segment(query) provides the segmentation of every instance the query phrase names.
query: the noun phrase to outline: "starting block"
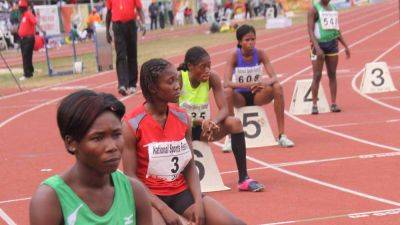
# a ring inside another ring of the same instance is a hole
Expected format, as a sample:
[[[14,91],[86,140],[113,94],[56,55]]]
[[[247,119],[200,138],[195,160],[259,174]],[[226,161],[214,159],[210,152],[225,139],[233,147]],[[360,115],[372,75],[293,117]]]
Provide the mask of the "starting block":
[[[367,63],[365,66],[364,74],[361,83],[360,91],[365,94],[368,93],[378,93],[383,92],[396,91],[396,87],[395,89],[387,64],[384,62],[374,62],[372,63]]]
[[[264,109],[258,106],[248,106],[235,109],[235,116],[241,120],[245,134],[246,142],[246,147],[249,148],[272,146],[277,145],[277,144],[265,113]]]
[[[312,96],[311,89],[312,79],[305,79],[303,80],[297,80],[293,94],[289,112],[294,115],[304,115],[311,114],[312,108]],[[330,112],[329,106],[326,98],[324,92],[323,87],[320,83],[318,94],[318,104],[317,102],[319,113]]]
[[[266,23],[266,29],[272,29],[279,28],[283,28],[292,26],[292,19],[284,16],[279,16],[276,18],[267,18]]]
[[[224,185],[218,168],[216,164],[215,160],[210,147],[206,142],[197,141],[193,141],[192,143],[194,155],[195,164],[198,170],[200,180],[201,190],[203,192],[208,192],[228,190],[231,189]]]

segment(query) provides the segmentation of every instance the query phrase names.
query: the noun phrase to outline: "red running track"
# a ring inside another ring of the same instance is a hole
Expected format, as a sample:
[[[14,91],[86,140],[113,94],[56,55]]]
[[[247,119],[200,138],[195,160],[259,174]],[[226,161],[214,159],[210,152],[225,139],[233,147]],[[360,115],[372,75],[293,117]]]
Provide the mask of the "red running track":
[[[400,141],[398,137],[400,116],[396,108],[400,108],[399,92],[368,95],[393,107],[391,108],[365,98],[352,88],[353,78],[358,88],[360,79],[355,76],[363,69],[365,63],[378,59],[388,62],[396,88],[399,89],[398,53],[400,31],[393,0],[379,4],[366,6],[342,14],[340,19],[344,35],[352,51],[352,59],[345,60],[342,53],[338,71],[338,101],[344,111],[338,114],[327,113],[316,116],[294,116],[287,114],[286,125],[287,134],[296,142],[296,147],[289,149],[275,147],[248,149],[248,165],[252,177],[267,185],[266,191],[261,193],[239,193],[236,189],[237,177],[233,155],[221,153],[218,143],[211,145],[225,184],[233,190],[208,194],[218,200],[249,224],[398,224],[400,217],[399,171]],[[29,199],[39,183],[47,177],[65,170],[75,161],[67,154],[59,137],[55,119],[56,105],[59,99],[72,91],[60,88],[67,86],[72,87],[83,86],[116,94],[115,73],[105,73],[76,81],[0,98],[0,147],[1,170],[0,193],[0,224],[5,223],[6,215],[18,224],[28,224],[28,213]],[[298,26],[272,33],[258,32],[257,48],[266,49],[283,84],[288,107],[296,79],[311,78],[308,44],[305,26]],[[229,44],[208,49],[212,56],[213,69],[222,75],[224,62],[236,43]],[[133,108],[143,100],[141,94],[122,98],[128,109]],[[277,132],[272,106],[265,106],[273,131]],[[326,95],[329,96],[326,75],[322,81]],[[170,58],[175,63],[179,63],[183,56]]]

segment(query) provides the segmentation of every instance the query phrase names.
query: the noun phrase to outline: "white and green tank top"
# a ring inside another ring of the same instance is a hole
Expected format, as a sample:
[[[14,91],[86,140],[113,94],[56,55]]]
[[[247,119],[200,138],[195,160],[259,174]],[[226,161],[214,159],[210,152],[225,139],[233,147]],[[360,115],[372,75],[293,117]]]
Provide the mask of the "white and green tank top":
[[[43,184],[48,185],[56,191],[62,210],[65,225],[107,225],[111,224],[116,225],[136,225],[136,214],[134,197],[133,196],[131,182],[125,175],[118,171],[111,174],[114,185],[115,191],[113,203],[109,211],[105,215],[101,216],[96,215],[75,193],[63,180],[59,175],[52,176],[44,181]]]
[[[209,81],[201,82],[199,86],[195,88],[191,86],[189,78],[189,71],[181,71],[182,81],[182,87],[181,94],[179,100],[179,106],[185,109],[192,119],[210,119],[209,96]]]
[[[329,4],[329,5],[332,10],[327,10],[321,5],[320,1],[316,1],[314,0],[313,3],[314,8],[316,9],[318,14],[318,18],[316,22],[315,23],[314,33],[319,42],[326,42],[331,41],[339,37],[339,28],[338,13],[334,5],[333,4]]]

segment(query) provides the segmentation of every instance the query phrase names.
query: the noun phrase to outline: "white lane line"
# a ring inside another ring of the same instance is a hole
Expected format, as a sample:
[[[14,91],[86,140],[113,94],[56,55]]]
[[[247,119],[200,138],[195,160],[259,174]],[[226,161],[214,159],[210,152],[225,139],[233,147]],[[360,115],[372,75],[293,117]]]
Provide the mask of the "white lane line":
[[[34,107],[19,113],[6,120],[1,123],[0,124],[0,128],[1,128],[8,123],[17,118],[25,114],[35,110],[42,107],[58,101],[64,97],[66,96],[65,94],[65,96],[52,100],[36,106]],[[392,15],[396,13],[392,13],[380,18],[381,19],[373,20],[358,26],[343,33],[348,33],[361,28],[370,24],[384,19],[391,16]],[[372,36],[370,35],[362,39],[357,42],[357,43],[366,40]],[[215,68],[224,64],[226,63],[224,62],[213,66],[212,68]],[[112,82],[103,84],[106,85],[116,83],[116,81]],[[124,100],[130,97],[132,97],[132,95],[123,98]],[[310,47],[306,47],[299,50],[303,50],[304,50],[309,48]],[[294,53],[290,53],[286,55],[287,57],[291,55]],[[277,59],[271,61],[271,63],[278,61]],[[279,60],[281,60],[286,57],[280,57]],[[291,76],[292,77],[296,76],[297,73]],[[306,68],[306,70],[310,68],[310,66]],[[348,46],[351,47],[351,46],[352,45]],[[282,84],[284,83],[283,81]]]
[[[336,185],[316,179],[299,174],[279,167],[273,165],[263,161],[250,156],[245,156],[248,160],[261,165],[265,167],[268,167],[279,172],[295,177],[299,179],[303,180],[323,186],[340,191],[361,197],[367,199],[387,204],[396,206],[400,206],[400,202],[398,202],[368,194],[360,192],[347,188]],[[224,145],[218,142],[212,142],[217,146],[221,147]]]
[[[392,152],[388,153],[381,153],[367,154],[351,156],[343,157],[328,158],[324,159],[308,160],[289,162],[270,164],[277,167],[286,167],[302,165],[317,164],[328,162],[340,161],[344,160],[355,159],[369,159],[382,158],[395,157],[400,156],[400,152]],[[266,167],[262,166],[264,167],[257,167],[249,169],[247,170],[250,171],[254,171],[261,170],[270,169],[270,167]],[[230,174],[238,172],[237,170],[229,170],[231,171],[226,171],[220,172],[221,175],[226,174]],[[221,145],[214,143],[219,146]]]
[[[300,165],[316,164],[319,163],[337,161],[341,160],[356,159],[366,159],[383,158],[400,156],[400,152],[392,152],[390,153],[382,153],[368,154],[352,156],[322,159],[314,160],[306,160],[302,161],[288,162],[273,164],[271,165],[278,167],[286,167]],[[25,197],[27,198],[22,198],[7,200],[0,201],[0,205],[3,204],[13,203],[15,202],[26,201],[31,199],[31,197]],[[269,166],[261,166],[263,167],[259,167],[248,169],[248,171],[255,171],[260,170],[271,169],[271,167]],[[221,175],[228,174],[236,173],[239,171],[235,170],[231,170],[233,171],[228,171],[220,172]],[[222,144],[218,143],[213,143],[219,146],[222,146]]]
[[[376,98],[374,99],[381,100],[385,100],[396,99],[400,98],[400,96],[388,96],[386,97],[382,97]]]
[[[103,75],[109,73],[114,73],[117,71],[114,70],[110,71],[106,71],[96,74],[91,75],[77,79],[72,80],[60,83],[42,87],[28,90],[4,96],[0,96],[0,100],[1,100],[33,92],[39,91],[44,89],[58,86],[80,81],[97,77],[98,76]],[[377,14],[377,12],[382,13],[380,12],[385,11],[393,8],[389,6],[386,10],[386,6],[384,7],[381,8],[383,9],[377,10],[372,7],[364,9],[372,9],[374,11],[372,13],[366,10],[365,11],[367,12],[362,13],[363,9],[354,10],[344,14],[345,15],[351,16],[352,14],[356,14],[360,13],[364,15],[369,15]],[[357,19],[352,19],[345,22],[344,24],[345,24],[356,21],[362,18],[363,18],[367,16],[361,16],[359,17],[354,17]],[[266,40],[270,40],[274,39],[275,36],[271,38],[263,38],[258,40],[258,42]],[[181,55],[179,53],[179,55],[168,57],[171,58]],[[394,3],[394,1],[391,2],[387,4],[390,5]],[[210,48],[216,47],[218,46],[214,46]],[[287,35],[288,33],[283,32]]]
[[[30,200],[32,198],[30,197],[25,197],[27,198],[22,198],[7,200],[0,201],[0,204],[5,204],[17,202]]]
[[[106,71],[91,75],[76,79],[60,83],[53,84],[48,86],[45,86],[38,88],[31,89],[24,91],[16,93],[3,96],[0,97],[0,100],[8,99],[9,98],[18,96],[26,94],[33,92],[37,92],[42,90],[54,87],[59,87],[57,86],[65,85],[70,83],[77,82],[93,78],[104,75],[104,74],[116,72],[113,70],[111,71]]]
[[[68,95],[64,95],[64,96],[59,97],[50,101],[45,102],[34,107],[21,112],[7,119],[0,123],[0,128],[1,128],[10,122],[17,118],[22,116],[23,115],[28,113],[45,106],[48,105],[52,104],[62,99]],[[114,80],[113,82],[107,83],[97,86],[96,86],[91,89],[95,89],[110,85],[117,83]]]
[[[394,209],[390,209],[373,211],[362,212],[349,214],[344,214],[329,216],[321,217],[317,217],[304,219],[285,221],[277,222],[262,224],[263,225],[276,225],[287,224],[300,223],[316,221],[327,220],[340,218],[359,219],[357,218],[374,217],[372,216],[379,217],[392,215],[396,215],[400,214],[400,208],[392,208]]]
[[[400,206],[400,202],[398,202],[383,198],[368,194],[360,192],[347,188],[336,185],[316,179],[309,177],[281,168],[274,166],[263,161],[249,156],[245,157],[251,161],[257,163],[266,167],[268,166],[272,169],[288,175],[291,176],[313,183],[333,189],[347,193],[367,199],[387,204],[396,206]]]
[[[388,123],[392,123],[399,122],[400,120],[400,119],[390,119],[392,120],[379,121],[367,122],[351,123],[335,124],[327,125],[323,125],[320,127],[328,128],[337,127],[354,126],[360,126],[373,124]]]
[[[341,124],[337,124],[327,125],[323,125],[320,127],[329,128],[336,127],[351,126],[358,125],[361,123],[345,123]]]
[[[0,218],[1,218],[5,221],[7,225],[16,225],[16,223],[3,211],[0,207]]]
[[[352,89],[360,95],[365,98],[375,103],[387,108],[400,112],[400,108],[383,102],[379,100],[369,96],[363,93],[362,94],[360,90],[356,85],[356,81],[359,76],[363,73],[365,69],[362,69],[356,74],[352,80]],[[396,48],[400,45],[400,41],[398,42],[386,51],[384,52],[376,58],[373,62],[377,62],[387,54]],[[398,22],[395,23],[398,24]]]

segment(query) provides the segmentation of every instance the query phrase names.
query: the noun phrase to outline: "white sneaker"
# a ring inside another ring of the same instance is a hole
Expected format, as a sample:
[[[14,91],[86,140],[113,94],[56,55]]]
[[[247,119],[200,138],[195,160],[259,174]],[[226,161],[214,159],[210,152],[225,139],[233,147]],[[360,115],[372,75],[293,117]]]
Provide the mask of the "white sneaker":
[[[223,145],[222,150],[223,153],[228,153],[232,151],[231,139],[229,135],[226,136],[224,147]]]
[[[127,95],[127,91],[125,87],[124,86],[120,86],[118,89],[118,91],[122,96],[126,96]]]
[[[128,90],[128,94],[135,94],[136,92],[136,87],[129,87]]]
[[[24,76],[23,76],[19,78],[19,81],[25,81],[27,78]]]
[[[294,144],[290,139],[289,140],[285,134],[282,134],[280,138],[278,140],[278,144],[282,147],[293,147],[294,145]]]

